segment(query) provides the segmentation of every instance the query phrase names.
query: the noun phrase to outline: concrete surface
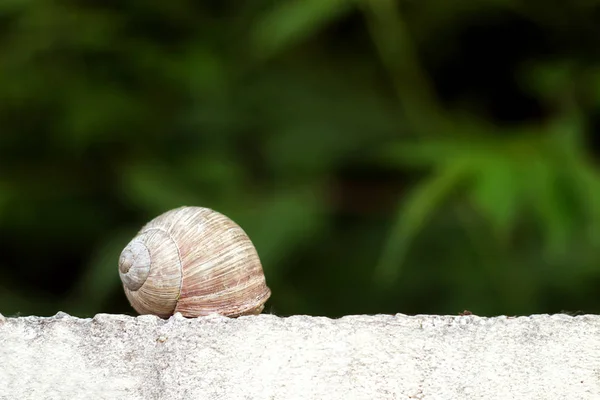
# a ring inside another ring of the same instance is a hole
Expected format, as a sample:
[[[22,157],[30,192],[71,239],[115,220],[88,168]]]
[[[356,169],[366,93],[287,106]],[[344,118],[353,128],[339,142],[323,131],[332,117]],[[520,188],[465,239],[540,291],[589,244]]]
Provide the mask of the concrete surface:
[[[502,317],[403,315],[349,316],[338,319],[303,316],[282,318],[271,315],[250,316],[233,319],[215,316],[187,320],[177,315],[165,321],[153,316],[135,317],[101,314],[89,319],[80,319],[60,313],[53,317],[0,318],[0,399],[370,399],[600,399],[600,316],[538,315],[518,318]]]

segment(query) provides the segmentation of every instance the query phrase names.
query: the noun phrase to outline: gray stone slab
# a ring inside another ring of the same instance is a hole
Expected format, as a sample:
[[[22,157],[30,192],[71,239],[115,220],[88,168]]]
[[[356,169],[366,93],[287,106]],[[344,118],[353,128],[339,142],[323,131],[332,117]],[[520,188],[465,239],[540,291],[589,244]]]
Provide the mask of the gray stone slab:
[[[305,316],[279,317],[271,315],[250,316],[233,319],[217,316],[189,319],[177,315],[166,320],[151,316],[132,317],[121,315],[98,314],[94,318],[82,319],[60,313],[53,317],[0,318],[0,399],[370,399],[600,399],[600,316],[537,315],[526,317],[501,317],[406,315],[347,316],[337,319]]]

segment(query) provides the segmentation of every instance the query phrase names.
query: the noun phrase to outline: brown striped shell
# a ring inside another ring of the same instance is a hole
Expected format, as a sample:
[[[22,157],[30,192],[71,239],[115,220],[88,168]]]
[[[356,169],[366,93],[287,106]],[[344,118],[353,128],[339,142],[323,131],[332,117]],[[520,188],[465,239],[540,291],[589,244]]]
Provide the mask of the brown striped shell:
[[[165,212],[146,224],[122,251],[119,260],[119,272],[126,295],[133,308],[140,314],[152,314],[165,318],[177,312],[186,317],[196,317],[215,313],[232,317],[260,313],[271,292],[267,286],[258,254],[249,238],[240,226],[224,215],[208,208],[196,207],[182,207]]]

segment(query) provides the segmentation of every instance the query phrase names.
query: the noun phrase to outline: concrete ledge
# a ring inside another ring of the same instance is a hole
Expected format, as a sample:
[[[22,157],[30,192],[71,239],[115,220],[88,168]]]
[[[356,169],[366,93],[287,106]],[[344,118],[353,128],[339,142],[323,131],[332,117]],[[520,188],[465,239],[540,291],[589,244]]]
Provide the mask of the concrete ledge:
[[[600,316],[538,315],[518,318],[502,317],[402,315],[349,316],[338,319],[302,316],[282,318],[270,315],[251,316],[232,319],[216,316],[188,320],[177,315],[165,321],[153,316],[135,317],[101,314],[89,319],[80,319],[61,313],[49,318],[33,317],[5,318],[0,315],[0,399],[374,399],[600,399]]]

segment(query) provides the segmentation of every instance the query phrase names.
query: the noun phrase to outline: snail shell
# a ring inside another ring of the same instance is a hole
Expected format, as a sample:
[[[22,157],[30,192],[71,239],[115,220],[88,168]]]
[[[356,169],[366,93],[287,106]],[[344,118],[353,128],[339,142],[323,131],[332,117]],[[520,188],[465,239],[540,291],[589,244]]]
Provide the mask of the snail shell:
[[[271,293],[267,286],[258,254],[249,238],[240,226],[224,215],[211,209],[199,207],[181,207],[166,212],[147,223],[122,251],[119,260],[119,272],[127,298],[134,309],[141,314],[154,314],[165,319],[179,311],[184,317],[195,317],[215,313],[232,317],[260,313]]]

